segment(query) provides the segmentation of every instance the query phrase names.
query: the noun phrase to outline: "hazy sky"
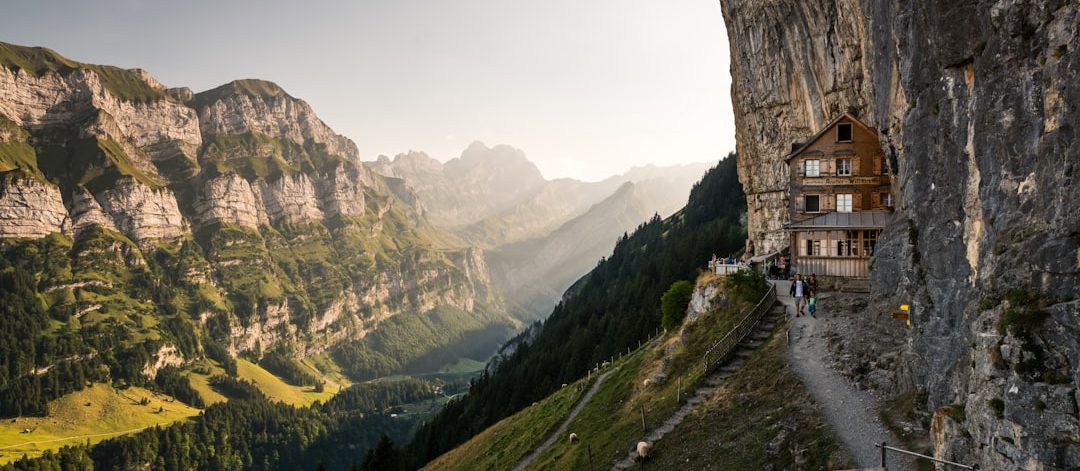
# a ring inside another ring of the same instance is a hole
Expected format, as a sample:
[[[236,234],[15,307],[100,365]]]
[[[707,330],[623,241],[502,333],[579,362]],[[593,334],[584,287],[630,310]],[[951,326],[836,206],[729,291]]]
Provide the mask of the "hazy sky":
[[[167,86],[187,86],[198,92],[238,78],[260,78],[275,81],[293,95],[309,102],[324,122],[356,142],[364,160],[419,149],[443,161],[456,156],[473,140],[522,148],[547,177],[602,178],[636,165],[712,161],[734,149],[734,128],[729,95],[728,48],[718,0],[515,0],[201,1],[167,2],[128,0],[88,1],[0,0],[0,41],[47,46],[75,60],[147,69]]]

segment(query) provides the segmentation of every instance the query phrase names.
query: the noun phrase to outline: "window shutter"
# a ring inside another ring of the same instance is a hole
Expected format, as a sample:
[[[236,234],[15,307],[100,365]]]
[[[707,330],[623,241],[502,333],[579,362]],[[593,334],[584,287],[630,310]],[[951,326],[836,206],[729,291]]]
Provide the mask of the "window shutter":
[[[876,192],[873,193],[872,194],[872,206],[876,208],[877,207],[881,205],[881,204],[880,194]]]
[[[851,176],[860,176],[860,165],[861,157],[857,156],[852,156],[851,161]]]
[[[805,210],[805,200],[804,196],[801,195],[796,198],[796,211],[799,212],[804,212]]]
[[[873,161],[873,175],[880,175],[884,172],[881,171],[882,167],[882,157],[879,155],[875,155]]]
[[[853,211],[858,210],[864,209],[862,206],[862,193],[857,192],[852,195],[852,207]]]
[[[821,202],[822,210],[835,210],[835,195],[823,195],[821,198]]]

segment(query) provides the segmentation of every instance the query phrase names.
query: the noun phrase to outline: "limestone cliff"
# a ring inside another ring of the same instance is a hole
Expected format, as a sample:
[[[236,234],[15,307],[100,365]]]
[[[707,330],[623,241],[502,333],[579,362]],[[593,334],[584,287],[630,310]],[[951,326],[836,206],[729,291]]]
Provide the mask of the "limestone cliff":
[[[1069,469],[1080,461],[1080,347],[1078,285],[1080,278],[1080,193],[1074,168],[1079,159],[1076,112],[1080,111],[1080,5],[1071,1],[936,1],[890,2],[864,1],[721,0],[730,40],[740,176],[748,193],[750,240],[758,254],[780,248],[785,242],[780,227],[787,219],[784,158],[792,143],[803,140],[836,115],[848,111],[878,129],[891,168],[897,177],[897,212],[882,238],[872,266],[873,287],[885,311],[895,301],[912,302],[915,312],[907,350],[896,385],[926,392],[928,411],[964,404],[967,418],[958,424],[945,413],[933,419],[936,452],[943,458],[979,462],[984,469]]]
[[[444,308],[459,309],[475,331],[512,323],[492,312],[497,304],[481,251],[444,245],[442,234],[427,223],[410,192],[394,180],[374,174],[359,161],[355,144],[323,123],[307,103],[291,96],[274,83],[243,79],[197,94],[185,88],[167,89],[144,71],[78,63],[47,49],[0,44],[0,249],[7,261],[31,271],[52,316],[84,335],[88,352],[103,347],[100,329],[119,328],[115,341],[151,353],[142,371],[154,374],[162,365],[186,363],[201,356],[207,342],[221,343],[226,351],[257,357],[269,349],[286,348],[302,356],[320,354],[346,342],[358,342],[396,317],[420,315]],[[445,346],[442,339],[422,339],[415,356]],[[55,249],[47,261],[38,258]]]

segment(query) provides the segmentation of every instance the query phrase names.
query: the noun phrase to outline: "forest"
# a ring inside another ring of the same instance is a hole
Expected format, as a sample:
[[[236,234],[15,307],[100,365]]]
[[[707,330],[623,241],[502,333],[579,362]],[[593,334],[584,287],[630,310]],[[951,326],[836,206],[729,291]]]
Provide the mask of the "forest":
[[[650,336],[661,323],[661,296],[675,281],[695,279],[713,253],[725,255],[742,251],[746,235],[741,220],[746,209],[745,196],[737,176],[735,155],[731,153],[694,185],[685,208],[667,219],[653,218],[619,240],[610,256],[600,261],[592,271],[573,285],[531,342],[524,342],[502,362],[493,374],[485,374],[473,382],[468,395],[451,402],[430,422],[422,426],[403,454],[409,468],[417,468],[482,431],[487,427],[548,395],[562,384],[573,382],[594,365]]]
[[[394,441],[405,441],[412,435],[419,418],[408,418],[392,412],[398,406],[436,397],[445,392],[445,385],[414,379],[353,385],[325,403],[302,408],[271,401],[245,382],[222,376],[232,383],[220,390],[230,396],[230,401],[210,406],[197,418],[162,428],[153,428],[134,435],[111,439],[90,447],[65,447],[56,452],[47,452],[40,458],[22,460],[0,467],[3,471],[148,469],[166,471],[198,469],[234,470],[329,469],[375,469],[375,452],[369,459],[367,451],[383,441],[385,448]]]

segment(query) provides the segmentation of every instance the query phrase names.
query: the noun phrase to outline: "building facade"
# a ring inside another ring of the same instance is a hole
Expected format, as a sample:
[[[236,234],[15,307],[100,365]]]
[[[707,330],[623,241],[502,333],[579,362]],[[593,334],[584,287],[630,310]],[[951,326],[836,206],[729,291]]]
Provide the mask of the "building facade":
[[[869,262],[875,251],[877,239],[892,208],[892,180],[876,131],[850,115],[845,114],[835,119],[805,143],[795,145],[786,160],[790,174],[789,199],[791,203],[791,217],[788,226],[793,272],[850,278],[869,278]]]

